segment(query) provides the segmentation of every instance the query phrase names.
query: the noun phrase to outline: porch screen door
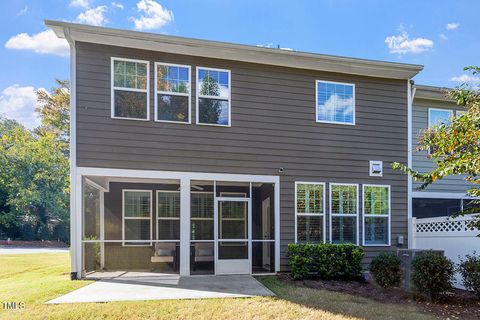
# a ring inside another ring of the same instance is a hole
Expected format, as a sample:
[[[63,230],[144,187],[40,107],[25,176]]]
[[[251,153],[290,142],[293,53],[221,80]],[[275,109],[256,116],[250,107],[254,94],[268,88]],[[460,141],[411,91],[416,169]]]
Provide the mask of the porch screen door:
[[[216,221],[217,226],[216,230],[217,236],[216,274],[251,274],[251,254],[249,238],[250,202],[250,198],[240,198],[218,197],[216,203]]]

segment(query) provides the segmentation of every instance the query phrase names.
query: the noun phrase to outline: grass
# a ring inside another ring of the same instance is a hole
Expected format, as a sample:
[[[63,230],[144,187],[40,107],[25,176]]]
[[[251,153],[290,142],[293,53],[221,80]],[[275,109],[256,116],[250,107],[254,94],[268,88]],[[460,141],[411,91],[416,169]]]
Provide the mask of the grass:
[[[298,287],[273,277],[260,277],[259,280],[277,294],[277,297],[262,297],[250,298],[147,301],[47,305],[43,303],[77,288],[87,285],[91,281],[69,281],[69,257],[67,253],[46,254],[0,255],[0,302],[7,301],[25,302],[25,309],[17,310],[0,310],[0,319],[166,319],[317,319],[340,320],[367,319],[435,319],[410,306],[401,305],[381,304],[368,299],[334,292]]]

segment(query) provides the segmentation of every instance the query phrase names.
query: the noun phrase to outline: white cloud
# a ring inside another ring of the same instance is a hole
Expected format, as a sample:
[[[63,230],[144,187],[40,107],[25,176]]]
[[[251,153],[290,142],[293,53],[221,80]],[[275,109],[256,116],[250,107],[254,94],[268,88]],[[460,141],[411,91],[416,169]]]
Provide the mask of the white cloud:
[[[115,8],[122,10],[124,9],[124,5],[120,3],[114,2],[112,2],[111,5],[114,9]]]
[[[46,54],[54,54],[62,56],[69,56],[69,46],[66,40],[58,38],[52,30],[46,30],[36,34],[31,35],[31,36],[26,33],[19,34],[12,37],[6,42],[5,47],[9,49],[25,50],[29,50],[33,51],[37,53]]]
[[[464,75],[457,76],[450,78],[450,81],[455,82],[461,83],[472,82],[480,82],[480,77],[476,77],[471,75],[463,74]]]
[[[71,0],[70,2],[70,6],[75,7],[87,9],[90,8],[92,0]]]
[[[449,30],[453,30],[457,29],[460,25],[459,23],[447,23],[446,25],[446,29]]]
[[[402,31],[399,35],[390,36],[386,37],[385,42],[387,44],[390,53],[406,54],[407,53],[420,53],[426,51],[430,49],[434,46],[434,42],[432,40],[425,38],[417,38],[411,39],[406,31]]]
[[[81,23],[97,26],[102,26],[106,23],[106,19],[104,15],[106,11],[107,7],[105,6],[98,6],[98,7],[90,9],[88,9],[78,15],[76,20]]]
[[[29,10],[29,8],[27,4],[24,8],[19,11],[16,15],[18,18],[18,16],[22,16],[28,14]]]
[[[36,103],[36,90],[31,86],[22,86],[15,84],[8,87],[3,90],[0,95],[0,114],[7,118],[16,120],[31,130],[40,124],[40,119],[38,115],[35,111]]]
[[[174,17],[173,12],[167,9],[162,7],[162,5],[157,2],[153,0],[140,0],[137,4],[137,9],[140,14],[140,18],[131,18],[134,23],[135,29],[140,30],[145,30],[158,29],[170,22],[173,21]]]
[[[448,38],[445,34],[441,33],[440,32],[439,37],[443,40],[448,40]]]

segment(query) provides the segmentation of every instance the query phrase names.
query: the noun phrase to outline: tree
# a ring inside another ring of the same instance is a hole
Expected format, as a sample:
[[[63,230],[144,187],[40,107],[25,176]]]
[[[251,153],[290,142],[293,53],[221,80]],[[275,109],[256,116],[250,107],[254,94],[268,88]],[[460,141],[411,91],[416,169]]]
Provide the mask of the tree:
[[[199,111],[200,109],[199,118],[201,123],[218,123],[221,112],[221,101],[213,99],[205,99],[199,98]],[[220,89],[217,81],[209,75],[207,73],[203,79],[202,84],[200,90],[200,94],[205,95],[216,96],[220,96]]]
[[[68,82],[57,80],[57,86],[49,93],[45,91],[37,92],[38,102],[37,109],[42,119],[42,125],[31,132],[16,121],[5,119],[0,119],[0,232],[14,238],[18,232],[21,238],[26,240],[41,239],[60,239],[68,242],[69,208],[69,163],[68,156],[69,128],[68,121],[69,97]]]
[[[422,182],[420,189],[424,189],[433,183],[450,175],[464,175],[464,179],[472,186],[467,193],[473,197],[480,197],[480,179],[479,175],[480,171],[480,90],[471,83],[465,83],[455,89],[447,91],[446,95],[455,101],[459,105],[465,107],[465,112],[458,116],[454,116],[448,124],[444,124],[427,129],[422,133],[417,150],[429,150],[434,167],[430,172],[421,173],[399,163],[392,164],[392,168],[402,170],[413,177],[417,181]],[[456,215],[461,215],[480,212],[480,201],[473,201],[469,208]],[[464,69],[475,75],[480,74],[480,68],[471,66]],[[471,224],[480,229],[480,218],[478,215]]]
[[[70,100],[70,95],[69,82],[66,80],[55,79],[57,86],[51,89],[51,93],[41,89],[37,91],[37,106],[35,110],[41,116],[41,126],[37,130],[38,133],[49,132],[56,134],[62,140],[69,142],[69,132],[70,126],[69,122]]]

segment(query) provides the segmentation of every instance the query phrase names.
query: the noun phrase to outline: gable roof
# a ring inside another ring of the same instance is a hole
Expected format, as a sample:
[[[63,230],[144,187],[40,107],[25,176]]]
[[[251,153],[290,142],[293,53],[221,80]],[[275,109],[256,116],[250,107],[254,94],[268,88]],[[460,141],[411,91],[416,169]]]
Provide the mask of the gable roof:
[[[229,43],[142,32],[93,26],[52,20],[45,20],[45,24],[54,31],[58,37],[73,41],[93,43],[173,53],[246,62],[288,67],[331,72],[397,79],[410,79],[423,69],[422,65],[399,63],[310,53]]]

